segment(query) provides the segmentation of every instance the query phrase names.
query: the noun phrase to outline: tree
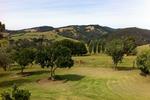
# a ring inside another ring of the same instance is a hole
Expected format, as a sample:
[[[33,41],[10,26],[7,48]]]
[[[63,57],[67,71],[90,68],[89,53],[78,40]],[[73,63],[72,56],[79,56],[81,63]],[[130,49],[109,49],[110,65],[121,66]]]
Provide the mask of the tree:
[[[55,80],[55,70],[58,68],[68,68],[72,67],[74,63],[73,62],[71,53],[70,49],[67,48],[62,46],[59,46],[55,47],[51,47],[45,48],[41,50],[38,51],[36,55],[36,63],[40,64],[43,69],[45,67],[50,68],[50,78],[51,80]]]
[[[148,50],[146,50],[142,52],[138,55],[136,61],[137,59],[136,63],[137,61],[137,65],[143,73],[148,74],[150,73],[150,49]]]
[[[2,50],[0,50],[0,68],[1,66],[4,70],[5,71],[6,71],[8,66],[11,64],[12,60],[10,58],[9,54]]]
[[[21,74],[23,74],[23,71],[27,65],[31,64],[33,62],[35,54],[34,50],[30,48],[22,48],[24,49],[20,49],[20,50],[15,52],[14,55],[14,61],[15,61],[20,65],[21,69]]]
[[[122,61],[124,54],[123,44],[121,40],[115,40],[111,41],[111,42],[107,44],[106,51],[107,54],[112,57],[113,62],[115,66],[115,68],[116,68],[119,62]]]
[[[89,52],[91,54],[92,54],[93,48],[93,41],[91,40],[88,46]]]
[[[2,24],[0,21],[0,32],[4,32],[5,30],[5,24]]]
[[[87,49],[84,43],[82,42],[77,42],[76,45],[75,52],[76,50],[76,55],[81,56],[87,53]]]
[[[98,44],[97,40],[95,40],[94,43],[93,50],[94,54],[96,54],[98,49],[97,50]]]
[[[53,44],[55,47],[56,47],[60,45],[68,48],[71,50],[71,54],[74,55],[83,55],[87,53],[87,49],[84,43],[82,42],[77,41],[79,42],[76,41],[69,40],[67,39],[63,39],[65,40],[58,41]]]
[[[136,45],[135,39],[131,37],[127,37],[129,38],[125,38],[123,42],[124,46],[124,53],[128,55],[132,54],[137,46]]]

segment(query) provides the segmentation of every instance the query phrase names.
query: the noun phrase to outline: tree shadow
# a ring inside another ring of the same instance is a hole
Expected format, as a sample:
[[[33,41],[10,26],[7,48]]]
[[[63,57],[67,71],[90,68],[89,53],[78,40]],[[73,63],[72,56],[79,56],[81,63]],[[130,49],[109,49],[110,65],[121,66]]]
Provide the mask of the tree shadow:
[[[0,78],[5,77],[11,75],[8,73],[0,73]]]
[[[148,74],[141,72],[139,74],[144,77],[146,77],[150,76],[150,73]]]
[[[121,71],[129,71],[137,69],[138,68],[132,67],[116,67],[116,70]]]
[[[0,87],[4,88],[12,86],[15,84],[18,86],[19,86],[26,83],[33,82],[31,80],[23,79],[15,79],[17,80],[13,80],[0,82]]]
[[[16,73],[23,76],[24,77],[34,75],[39,75],[47,73],[49,73],[49,71],[41,70],[43,71],[36,71],[24,72],[23,74],[19,72],[20,73]]]
[[[78,81],[84,78],[85,76],[73,74],[69,74],[65,75],[56,75],[55,78],[57,80],[63,80],[64,82],[65,83],[69,81]]]

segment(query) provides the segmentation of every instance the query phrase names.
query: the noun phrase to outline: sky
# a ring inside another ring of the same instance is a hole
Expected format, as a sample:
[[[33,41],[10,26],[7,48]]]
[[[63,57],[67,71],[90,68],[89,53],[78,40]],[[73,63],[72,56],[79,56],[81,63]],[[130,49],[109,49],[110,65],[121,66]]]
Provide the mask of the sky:
[[[150,0],[0,0],[0,21],[1,21],[6,24],[6,28],[8,29],[15,30],[33,27],[40,26],[45,26],[43,25],[49,26],[58,27],[70,25],[79,25],[98,24],[104,26],[108,26],[114,28],[136,27],[148,29],[150,29]]]

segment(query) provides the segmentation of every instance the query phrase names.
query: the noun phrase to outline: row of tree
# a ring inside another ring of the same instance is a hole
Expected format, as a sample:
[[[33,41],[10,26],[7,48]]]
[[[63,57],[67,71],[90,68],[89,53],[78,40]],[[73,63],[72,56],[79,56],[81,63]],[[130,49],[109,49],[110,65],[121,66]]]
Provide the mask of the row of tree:
[[[87,43],[89,53],[92,54],[92,53],[96,54],[100,53],[104,53],[105,49],[105,47],[106,43],[104,39],[100,39],[98,40],[93,40],[89,41],[88,45]]]
[[[72,59],[72,55],[83,55],[87,53],[87,50],[85,44],[81,42],[79,42],[68,40],[63,40],[55,42],[53,42],[43,39],[37,39],[29,40],[23,39],[25,40],[20,40],[16,41],[10,40],[11,43],[9,43],[7,49],[6,47],[2,49],[1,47],[0,52],[0,66],[6,71],[10,64],[15,63],[17,63],[19,66],[23,75],[24,70],[29,64],[33,64],[34,63],[38,64],[43,68],[48,67],[46,68],[50,68],[51,76],[49,77],[53,80],[54,80],[55,74],[55,70],[58,68],[70,68],[74,64]]]
[[[107,42],[107,41],[103,39],[98,39],[100,40],[92,40],[87,44],[89,53],[92,54],[106,53],[107,46],[112,42]],[[128,37],[124,39],[117,42],[121,42],[123,46],[124,54],[131,55],[132,55],[136,52],[134,51],[137,45],[136,44],[135,39],[131,37]]]

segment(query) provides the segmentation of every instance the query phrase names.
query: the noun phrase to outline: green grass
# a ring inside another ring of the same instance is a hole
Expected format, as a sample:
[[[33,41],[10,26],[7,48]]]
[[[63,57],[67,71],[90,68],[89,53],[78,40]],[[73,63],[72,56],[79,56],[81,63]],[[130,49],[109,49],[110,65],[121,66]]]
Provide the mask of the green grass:
[[[15,34],[11,36],[11,39],[16,40],[23,39],[27,39],[40,38],[41,36],[45,36],[43,37],[49,40],[54,40],[59,41],[60,40],[67,39],[74,40],[72,39],[58,35],[57,33],[49,32],[28,32],[30,33],[25,33]]]
[[[119,64],[119,68],[121,68],[121,70],[115,70],[111,68],[113,65],[110,57],[102,54],[101,55],[97,55],[78,57],[72,57],[75,61],[75,66],[70,69],[58,69],[56,73],[57,77],[61,78],[61,80],[52,82],[53,81],[43,81],[50,76],[49,75],[48,69],[42,69],[37,65],[32,66],[34,67],[28,66],[28,68],[24,71],[33,74],[29,76],[23,77],[17,74],[20,71],[14,68],[10,69],[13,71],[5,72],[1,70],[0,71],[0,92],[4,91],[5,90],[9,90],[10,92],[10,89],[13,83],[17,83],[17,86],[18,84],[20,88],[28,89],[32,93],[31,100],[149,100],[150,98],[150,78],[149,76],[145,77],[144,77],[140,75],[140,71],[137,69],[132,70],[132,63],[135,59],[135,57],[134,56],[126,57],[123,61],[123,63]],[[131,68],[131,69],[128,70],[128,68]]]

